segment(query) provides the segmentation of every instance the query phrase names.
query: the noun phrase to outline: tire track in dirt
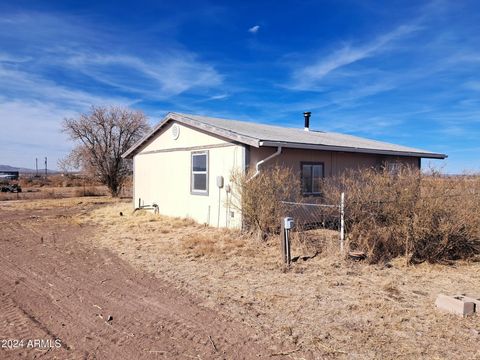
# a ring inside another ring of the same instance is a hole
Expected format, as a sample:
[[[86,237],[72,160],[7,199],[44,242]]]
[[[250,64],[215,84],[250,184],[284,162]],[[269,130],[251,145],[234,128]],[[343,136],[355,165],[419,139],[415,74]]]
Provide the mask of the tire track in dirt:
[[[161,317],[165,324],[162,328],[164,332],[167,330],[172,333],[174,332],[181,337],[189,340],[201,345],[207,344],[209,340],[209,332],[217,330],[215,326],[211,326],[207,329],[202,322],[195,322],[195,318],[188,314],[188,316],[182,316],[180,311],[175,313],[173,322],[169,322],[172,316],[171,311],[171,304],[166,306],[154,301],[146,301],[146,294],[139,296],[141,289],[139,288],[134,290],[128,299],[122,305],[129,306],[132,310],[141,305],[149,308],[154,307],[157,309],[156,314]],[[101,253],[100,255],[106,264],[112,264],[111,255]],[[57,272],[58,266],[54,268],[54,272],[58,275],[57,282],[60,280],[63,271]],[[41,274],[41,278],[45,278],[47,274],[42,274],[40,269],[35,269],[34,274]],[[220,343],[227,343],[222,335],[215,340]],[[111,285],[114,291],[121,291],[121,286]],[[122,268],[122,272],[128,270],[123,264],[119,264]],[[128,280],[132,287],[136,287],[135,282]],[[189,304],[182,304],[182,310],[184,311]],[[196,314],[198,316],[198,308]],[[217,329],[223,331],[224,329]],[[68,284],[62,284],[65,286]]]
[[[70,357],[117,359],[169,358],[238,359],[249,359],[268,356],[267,346],[253,338],[250,329],[200,305],[202,301],[187,293],[177,290],[169,283],[137,271],[114,254],[104,250],[99,250],[85,241],[77,241],[81,237],[86,237],[94,230],[76,225],[68,217],[58,216],[64,209],[48,212],[43,209],[41,218],[20,212],[17,218],[10,213],[8,221],[1,221],[0,246],[0,279],[7,297],[13,299],[9,305],[19,318],[15,321],[17,334],[31,336],[30,331],[35,328],[45,336],[59,336],[67,346],[63,350]],[[55,348],[47,356],[60,355]],[[108,314],[113,316],[113,321],[105,321]]]
[[[17,336],[21,338],[26,338],[29,333],[28,327],[24,326],[28,324],[31,327],[32,322],[38,329],[42,330],[43,334],[52,339],[59,339],[59,337],[55,334],[35,317],[32,313],[21,305],[17,303],[11,298],[6,298],[6,302],[10,304],[5,308],[9,309],[5,313],[6,315],[13,314],[15,315],[12,324],[15,324]],[[36,293],[36,295],[40,297],[44,295],[41,288],[33,281],[29,281],[28,271],[23,271],[17,267],[17,271],[5,271],[4,269],[0,269],[1,275],[6,275],[12,279],[19,273],[24,275],[19,279],[23,280],[15,280],[15,285],[19,285],[21,281],[30,290]],[[16,265],[4,258],[0,256],[0,261],[8,265],[12,269],[16,268]],[[70,348],[66,342],[62,340],[62,347],[68,350]],[[57,305],[59,312],[63,312],[63,309]],[[2,312],[4,304],[1,304]],[[26,331],[22,331],[24,327]],[[19,319],[23,319],[20,322]]]
[[[33,316],[19,306],[10,298],[4,294],[0,295],[0,339],[7,341],[1,343],[0,356],[1,359],[17,358],[21,357],[28,358],[40,358],[48,353],[51,350],[48,348],[35,348],[31,346],[33,340],[40,339],[54,342],[57,337],[53,334]],[[19,341],[12,343],[11,340]]]
[[[177,299],[175,307],[180,306],[182,308],[172,314],[172,304],[166,305],[162,304],[157,301],[147,298],[148,294],[143,293],[142,288],[136,285],[135,281],[127,279],[133,291],[129,296],[122,301],[123,306],[125,311],[130,311],[134,314],[145,309],[155,309],[156,316],[162,321],[162,329],[163,333],[168,333],[173,337],[186,339],[198,345],[206,346],[209,342],[209,333],[214,333],[219,330],[219,334],[223,334],[226,329],[211,326],[207,329],[203,322],[195,321],[195,318],[191,316],[200,314],[197,308],[195,314],[188,314],[188,307],[192,304],[186,304],[182,301]],[[217,335],[216,341],[219,346],[223,344],[229,344],[222,335]],[[30,274],[39,278],[45,278],[45,274],[42,274],[41,269],[36,269]],[[113,291],[120,292],[123,286],[112,284],[108,287]],[[118,344],[128,341],[129,334],[124,334],[128,336],[120,338]],[[104,303],[105,299],[100,298],[95,302],[100,304]],[[68,287],[66,281],[61,287]],[[58,298],[58,295],[49,295],[53,298]],[[26,272],[24,277],[31,277]],[[122,263],[122,270],[126,270]],[[90,299],[93,307],[95,304]],[[187,315],[183,315],[182,312],[187,313]],[[107,255],[108,262],[111,262]],[[57,284],[60,280],[64,280],[59,278]]]
[[[0,338],[5,339],[12,338],[12,334],[22,339],[28,338],[31,333],[31,329],[32,325],[29,320],[15,304],[12,299],[2,295],[0,298],[0,307],[2,310],[0,316]]]
[[[82,318],[76,318],[72,315],[78,306],[78,302],[68,300],[76,297],[82,304],[82,297],[77,295],[74,288],[70,286],[68,281],[61,284],[57,284],[62,277],[54,277],[60,273],[56,271],[49,274],[41,269],[46,265],[39,262],[40,266],[36,266],[32,263],[25,267],[21,268],[4,257],[0,257],[1,264],[8,265],[0,268],[0,278],[3,284],[11,282],[15,279],[16,288],[22,287],[30,292],[34,293],[35,297],[39,302],[44,303],[44,308],[51,307],[55,308],[56,317],[66,323],[75,323],[75,327],[82,329],[85,334],[88,334],[90,330],[98,326],[94,320]],[[109,354],[114,358],[135,358],[135,353],[128,354],[128,352],[111,349]],[[39,238],[40,234],[27,226],[24,231],[24,238]],[[15,235],[18,231],[14,222],[7,225],[10,231],[7,235]],[[103,346],[108,346],[109,340],[99,336],[96,340],[102,344],[97,345],[97,349]],[[105,325],[103,321],[100,321],[101,326],[121,335],[122,331],[117,330],[110,326]],[[58,299],[67,299],[67,303],[60,304],[56,303]],[[57,288],[66,289],[70,291],[61,291]],[[43,253],[49,249],[42,248]],[[52,282],[56,282],[56,286],[52,286]],[[16,338],[24,334],[18,333]],[[40,246],[44,247],[44,245],[39,242]],[[23,311],[28,315],[28,311]],[[46,333],[51,332],[47,329]],[[45,286],[45,281],[48,286]],[[48,302],[48,297],[51,301]]]
[[[99,324],[103,325],[103,321],[99,322],[94,321],[95,318],[79,317],[74,316],[75,312],[79,310],[79,304],[72,298],[73,288],[69,293],[56,289],[63,284],[57,284],[57,286],[50,286],[53,280],[42,275],[41,269],[21,269],[15,264],[4,258],[0,257],[2,263],[8,265],[8,271],[4,268],[0,268],[0,279],[16,279],[20,274],[21,281],[16,286],[15,292],[22,294],[21,298],[25,298],[29,292],[34,292],[36,303],[46,309],[50,309],[55,308],[55,314],[57,326],[63,327],[65,323],[74,324],[77,331],[82,329],[82,333],[89,333],[90,329],[98,328]],[[110,354],[120,357],[126,353],[117,349],[112,349]],[[110,342],[100,336],[97,341],[101,343],[100,346],[107,346]],[[52,332],[48,328],[37,320],[38,325],[44,328],[47,334]],[[68,299],[59,305],[57,299]],[[122,333],[112,328],[108,329],[113,332]],[[31,313],[27,310],[22,310],[26,315]],[[40,285],[45,282],[47,279],[47,287]],[[61,338],[63,345],[65,340]],[[130,356],[136,356],[133,352]],[[105,324],[105,329],[109,326]],[[60,338],[55,335],[54,338]]]

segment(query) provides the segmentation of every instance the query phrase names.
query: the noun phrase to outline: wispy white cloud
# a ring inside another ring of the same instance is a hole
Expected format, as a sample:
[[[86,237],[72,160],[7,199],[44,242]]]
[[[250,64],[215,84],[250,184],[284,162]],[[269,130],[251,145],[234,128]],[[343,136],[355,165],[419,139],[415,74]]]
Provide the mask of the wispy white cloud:
[[[420,30],[422,28],[417,25],[401,25],[394,30],[378,37],[373,41],[366,44],[357,46],[347,45],[342,45],[339,49],[334,51],[329,55],[320,57],[315,61],[309,64],[300,65],[293,73],[292,78],[292,82],[288,87],[300,90],[310,90],[316,88],[321,80],[337,70],[360,61],[385,52],[389,50],[394,42],[404,38],[408,35]]]
[[[95,95],[81,90],[69,88],[58,84],[53,81],[44,78],[38,75],[18,70],[12,69],[4,65],[0,61],[0,90],[4,97],[4,102],[6,102],[7,96],[13,101],[16,99],[22,99],[30,101],[41,101],[61,104],[67,108],[79,110],[87,108],[92,105],[105,104],[117,105],[122,104],[126,106],[133,104],[135,100],[130,99],[123,97]]]
[[[259,31],[260,27],[259,25],[256,25],[252,26],[252,27],[248,29],[248,33],[249,32],[253,34],[255,34]]]
[[[69,145],[68,141],[59,131],[62,119],[87,111],[91,105],[114,105],[149,108],[145,104],[162,102],[162,107],[179,101],[182,96],[190,96],[196,99],[219,100],[225,97],[223,84],[224,78],[215,66],[167,36],[150,48],[143,47],[140,55],[134,46],[125,47],[125,42],[133,41],[130,33],[120,34],[95,23],[89,18],[38,12],[0,13],[0,120],[2,124],[0,140],[10,150],[0,152],[0,163],[12,163],[14,157],[17,164],[29,165],[28,158],[47,155],[53,159],[63,156]],[[49,154],[37,154],[37,149],[49,150]],[[220,94],[211,96],[215,92]]]
[[[20,44],[27,45],[22,47],[15,45],[10,46],[18,53],[9,52],[5,46],[0,53],[0,61],[13,61],[17,62],[32,60],[28,66],[21,67],[23,71],[41,76],[45,69],[53,65],[75,76],[89,76],[89,82],[99,82],[137,97],[144,97],[148,100],[170,98],[189,91],[200,92],[220,86],[223,82],[223,78],[214,65],[200,59],[199,55],[185,48],[171,39],[167,38],[153,48],[143,52],[142,56],[137,55],[133,49],[125,47],[119,34],[112,34],[111,30],[86,22],[84,18],[68,16],[60,17],[51,14],[22,12],[13,14],[0,14],[0,42]],[[129,34],[123,34],[127,40]],[[35,53],[34,58],[29,52]],[[162,48],[162,51],[153,50]]]
[[[99,81],[107,85],[137,94],[141,94],[151,99],[166,98],[178,95],[187,91],[194,91],[200,89],[209,89],[218,87],[223,81],[223,76],[218,73],[213,66],[198,60],[196,55],[185,51],[174,50],[166,52],[153,58],[148,61],[135,56],[124,54],[115,55],[109,54],[78,54],[66,58],[64,62],[69,68],[89,76],[94,80]]]
[[[231,95],[227,94],[218,94],[220,95],[215,95],[210,97],[210,98],[207,99],[211,100],[220,100],[228,98]]]
[[[226,99],[231,95],[226,93],[220,93],[222,94],[213,95],[206,98],[203,98],[193,102],[197,103],[200,103],[212,101],[222,100]]]

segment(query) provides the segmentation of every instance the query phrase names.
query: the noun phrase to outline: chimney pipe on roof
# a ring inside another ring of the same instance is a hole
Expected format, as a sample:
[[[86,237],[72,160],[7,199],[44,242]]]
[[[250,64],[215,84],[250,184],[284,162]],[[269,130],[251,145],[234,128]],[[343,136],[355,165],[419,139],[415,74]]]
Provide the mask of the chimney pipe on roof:
[[[310,130],[309,127],[311,112],[304,112],[304,118],[305,120],[304,127],[305,125],[304,129],[305,131],[309,131]]]

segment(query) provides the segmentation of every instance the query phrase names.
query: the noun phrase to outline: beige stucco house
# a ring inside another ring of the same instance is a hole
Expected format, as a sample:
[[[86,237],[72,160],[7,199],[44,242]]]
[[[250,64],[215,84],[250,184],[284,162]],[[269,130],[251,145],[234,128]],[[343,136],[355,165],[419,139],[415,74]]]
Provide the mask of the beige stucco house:
[[[309,130],[309,113],[305,113],[305,127],[301,129],[280,127],[255,123],[175,113],[169,113],[152,131],[125,153],[122,157],[133,159],[133,199],[135,207],[156,207],[161,214],[192,218],[198,222],[215,226],[241,227],[241,214],[227,207],[230,186],[229,181],[232,171],[262,171],[267,165],[280,164],[298,169],[302,180],[302,193],[307,196],[319,192],[317,179],[338,174],[347,169],[356,169],[385,166],[394,167],[398,164],[407,164],[420,168],[422,158],[444,159],[446,155],[343,134]]]

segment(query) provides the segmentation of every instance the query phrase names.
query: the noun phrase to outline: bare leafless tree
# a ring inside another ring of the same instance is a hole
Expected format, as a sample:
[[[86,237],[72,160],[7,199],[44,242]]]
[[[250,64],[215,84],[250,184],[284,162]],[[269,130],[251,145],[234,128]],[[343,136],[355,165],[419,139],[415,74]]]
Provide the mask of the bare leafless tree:
[[[68,155],[69,161],[74,163],[89,175],[95,178],[107,186],[112,196],[118,196],[124,182],[131,172],[131,164],[129,160],[122,159],[121,155],[140,139],[149,129],[147,119],[143,112],[117,107],[92,107],[89,113],[82,114],[77,118],[68,118],[63,121],[63,130],[77,145],[72,152]]]
[[[76,155],[72,150],[72,152],[63,158],[62,158],[57,161],[57,165],[58,169],[62,172],[63,175],[69,175],[73,173],[79,168],[79,164],[78,164]]]

